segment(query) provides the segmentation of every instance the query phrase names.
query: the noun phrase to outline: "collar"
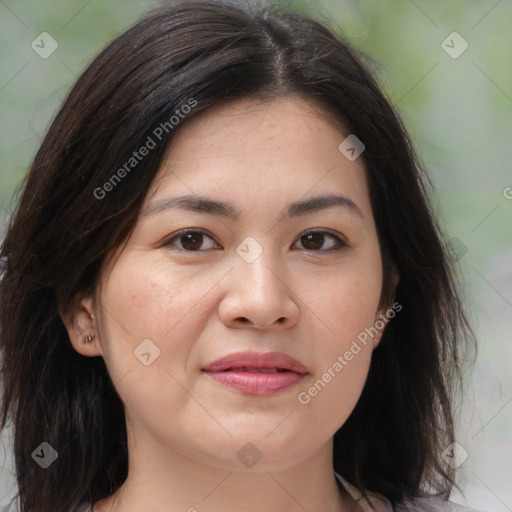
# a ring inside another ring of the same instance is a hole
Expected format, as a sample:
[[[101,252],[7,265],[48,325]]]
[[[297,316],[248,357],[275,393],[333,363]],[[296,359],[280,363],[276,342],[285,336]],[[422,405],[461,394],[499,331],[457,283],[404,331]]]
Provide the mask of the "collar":
[[[362,512],[393,512],[393,508],[390,502],[387,498],[380,494],[368,491],[368,494],[370,502],[364,498],[358,489],[345,480],[342,476],[335,472],[336,477],[351,496],[356,501]]]

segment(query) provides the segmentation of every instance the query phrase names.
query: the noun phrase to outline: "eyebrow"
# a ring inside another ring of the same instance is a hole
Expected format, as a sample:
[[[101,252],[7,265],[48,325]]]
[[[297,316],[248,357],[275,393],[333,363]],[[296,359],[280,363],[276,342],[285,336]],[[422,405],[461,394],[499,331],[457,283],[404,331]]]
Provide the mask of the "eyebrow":
[[[185,196],[166,198],[153,202],[144,208],[141,215],[151,215],[172,208],[182,209],[200,213],[204,213],[226,217],[233,220],[237,220],[241,214],[232,204],[202,196],[192,195]],[[333,194],[312,197],[304,200],[291,203],[286,207],[285,214],[286,217],[295,217],[300,216],[336,206],[345,208],[349,211],[358,216],[364,220],[364,215],[355,202],[349,198],[341,195]]]

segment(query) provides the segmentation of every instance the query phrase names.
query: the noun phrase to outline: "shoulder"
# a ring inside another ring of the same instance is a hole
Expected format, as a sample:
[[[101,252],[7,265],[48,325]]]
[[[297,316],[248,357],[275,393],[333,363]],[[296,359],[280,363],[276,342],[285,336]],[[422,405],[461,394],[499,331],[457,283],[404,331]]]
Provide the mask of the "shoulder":
[[[436,496],[429,496],[427,497],[417,498],[406,501],[395,507],[396,512],[485,512],[485,511],[461,505],[441,498]]]
[[[360,492],[339,474],[335,472],[335,475],[345,488],[358,504],[362,512],[487,512],[485,511],[460,505],[443,499],[437,496],[430,495],[406,500],[398,504],[393,507],[390,501],[386,497],[369,491],[368,494],[371,504],[364,500]]]
[[[15,498],[8,504],[4,503],[0,505],[0,512],[18,512],[19,510],[19,502],[17,498]]]

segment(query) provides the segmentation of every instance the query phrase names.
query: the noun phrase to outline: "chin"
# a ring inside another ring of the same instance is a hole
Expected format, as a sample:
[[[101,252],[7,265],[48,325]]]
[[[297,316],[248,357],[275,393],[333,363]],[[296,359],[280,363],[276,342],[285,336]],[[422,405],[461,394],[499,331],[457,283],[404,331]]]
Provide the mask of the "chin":
[[[246,430],[243,436],[233,432],[231,433],[236,437],[219,439],[204,447],[207,455],[214,465],[220,466],[231,471],[244,472],[253,472],[278,471],[285,470],[302,461],[308,451],[307,443],[301,443],[298,435],[294,436],[278,435],[274,432],[268,435],[255,430],[251,431]],[[216,451],[212,452],[212,447],[216,447]]]

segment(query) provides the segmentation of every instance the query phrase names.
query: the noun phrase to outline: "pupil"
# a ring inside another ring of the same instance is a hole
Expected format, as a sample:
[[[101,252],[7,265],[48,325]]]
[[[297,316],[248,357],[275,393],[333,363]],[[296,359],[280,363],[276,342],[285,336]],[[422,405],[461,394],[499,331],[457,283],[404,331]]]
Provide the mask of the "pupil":
[[[181,242],[184,248],[193,249],[191,250],[197,249],[201,247],[201,239],[202,235],[198,233],[197,234],[191,233],[189,233],[182,236],[185,238],[185,243]]]
[[[304,247],[311,249],[320,249],[323,243],[323,236],[325,235],[318,233],[311,233],[303,236],[306,240],[306,243],[303,242]],[[309,244],[312,240],[314,246],[316,241],[317,247],[311,247],[311,243],[309,248],[308,246],[308,242]]]

